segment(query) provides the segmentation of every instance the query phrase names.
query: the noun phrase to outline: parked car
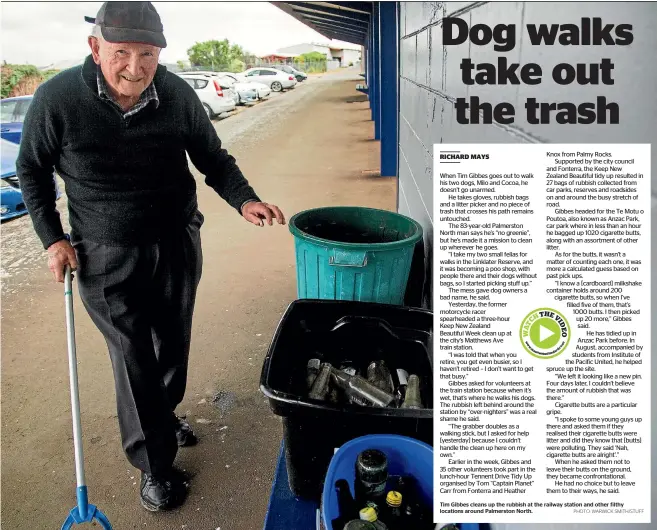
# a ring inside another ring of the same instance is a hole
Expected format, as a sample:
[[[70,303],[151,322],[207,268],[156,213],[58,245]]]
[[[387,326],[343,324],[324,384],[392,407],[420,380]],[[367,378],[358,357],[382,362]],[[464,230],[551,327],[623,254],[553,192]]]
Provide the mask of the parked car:
[[[266,84],[275,92],[279,92],[283,90],[295,87],[297,83],[296,79],[293,75],[271,68],[256,67],[246,70],[243,74],[246,79],[250,81],[254,81]]]
[[[0,220],[4,221],[13,218],[27,214],[28,212],[23,201],[18,179],[16,175],[16,160],[18,156],[19,148],[18,144],[4,139],[0,139],[0,152],[1,156],[0,173]],[[53,174],[53,189],[57,200],[61,195],[61,193],[55,177]]]
[[[234,87],[241,97],[243,93],[251,93],[255,90],[257,95],[257,99],[266,99],[271,93],[271,88],[267,85],[259,82],[247,81],[243,74],[228,72],[219,72],[217,73],[235,81]]]
[[[195,73],[182,73],[178,75],[186,81],[195,91],[202,103],[207,114],[210,119],[220,114],[234,110],[236,107],[236,93],[228,86],[221,86],[220,80],[214,76]]]
[[[234,83],[232,79],[225,77],[213,72],[183,72],[177,75],[184,78],[187,77],[195,78],[194,77],[202,76],[217,82],[221,88],[226,98],[231,98],[235,101],[236,105],[239,104],[239,96],[234,88]]]
[[[274,65],[271,67],[284,72],[294,76],[298,82],[302,82],[308,78],[308,75],[304,72],[300,71],[289,65],[284,65]]]
[[[221,84],[230,86],[236,94],[236,104],[242,105],[248,102],[253,102],[266,97],[271,93],[271,89],[266,85],[259,83],[244,82],[242,79],[238,78],[238,74],[227,72],[197,71],[192,74],[200,74],[210,76],[219,80]]]
[[[16,144],[19,144],[21,139],[23,122],[29,106],[34,96],[31,95],[2,99],[0,102],[0,137]]]

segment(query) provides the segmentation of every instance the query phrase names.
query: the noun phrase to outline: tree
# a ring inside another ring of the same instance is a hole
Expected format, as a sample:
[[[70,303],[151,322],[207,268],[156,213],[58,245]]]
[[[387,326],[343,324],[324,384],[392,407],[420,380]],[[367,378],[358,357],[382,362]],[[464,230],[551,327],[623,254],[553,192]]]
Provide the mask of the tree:
[[[241,46],[235,44],[231,45],[227,38],[220,41],[214,40],[196,43],[187,51],[190,62],[192,66],[196,66],[205,67],[213,69],[218,68],[228,68],[237,61],[241,61],[245,53]]]
[[[186,70],[185,69],[185,66],[184,61],[180,60],[178,60],[177,63],[176,62],[178,68],[182,71]]]

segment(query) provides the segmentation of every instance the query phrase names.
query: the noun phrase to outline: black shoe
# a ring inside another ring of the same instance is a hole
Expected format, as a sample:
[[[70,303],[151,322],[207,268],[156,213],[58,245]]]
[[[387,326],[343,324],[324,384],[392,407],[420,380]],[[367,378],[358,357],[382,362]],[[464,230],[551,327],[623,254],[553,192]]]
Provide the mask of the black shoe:
[[[141,503],[144,508],[150,511],[154,512],[171,509],[180,504],[184,496],[184,485],[177,482],[173,477],[165,478],[158,478],[151,474],[142,472],[141,476],[140,495]]]
[[[177,442],[179,447],[186,447],[196,445],[198,440],[193,431],[191,427],[184,417],[180,418],[176,416],[176,434]]]

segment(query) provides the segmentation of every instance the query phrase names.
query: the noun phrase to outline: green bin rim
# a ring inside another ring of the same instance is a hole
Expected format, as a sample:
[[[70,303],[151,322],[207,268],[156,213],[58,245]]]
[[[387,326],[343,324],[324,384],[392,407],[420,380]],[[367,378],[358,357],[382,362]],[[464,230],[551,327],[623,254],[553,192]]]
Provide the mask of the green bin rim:
[[[418,222],[411,218],[398,213],[386,210],[362,207],[342,206],[336,207],[324,207],[305,210],[294,215],[290,219],[288,224],[290,232],[295,236],[303,240],[309,241],[327,246],[363,250],[380,251],[395,250],[401,248],[405,248],[411,245],[415,246],[419,240],[423,238],[423,228]],[[296,222],[299,217],[314,212],[325,211],[323,210],[352,211],[356,210],[383,213],[400,217],[411,223],[416,229],[416,233],[410,237],[397,241],[391,242],[369,243],[354,243],[335,241],[318,237],[305,233],[296,226]]]

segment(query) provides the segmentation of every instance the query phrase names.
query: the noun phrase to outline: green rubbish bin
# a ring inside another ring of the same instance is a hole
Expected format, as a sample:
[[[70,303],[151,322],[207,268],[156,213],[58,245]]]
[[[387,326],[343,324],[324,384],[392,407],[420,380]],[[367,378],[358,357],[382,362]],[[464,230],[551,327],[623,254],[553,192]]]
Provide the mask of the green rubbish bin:
[[[422,237],[422,227],[416,221],[398,214],[382,210],[357,207],[327,207],[300,212],[290,219],[289,228],[295,239],[298,298],[341,300],[371,302],[402,305],[407,284],[415,245]]]

